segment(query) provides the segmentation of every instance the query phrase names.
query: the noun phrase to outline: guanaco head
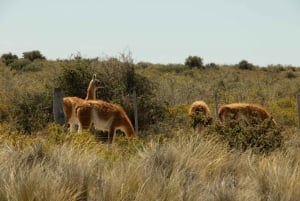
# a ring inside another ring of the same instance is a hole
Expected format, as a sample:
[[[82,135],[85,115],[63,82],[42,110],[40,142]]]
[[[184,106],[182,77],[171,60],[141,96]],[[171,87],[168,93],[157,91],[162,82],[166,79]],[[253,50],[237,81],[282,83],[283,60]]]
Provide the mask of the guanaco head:
[[[90,85],[93,85],[95,89],[102,88],[104,88],[102,86],[102,82],[101,84],[100,80],[96,79],[96,74],[94,74],[92,80],[90,81]]]
[[[96,79],[96,74],[94,74],[91,81],[90,82],[88,87],[86,100],[95,100],[96,98],[96,90],[100,88],[103,88],[102,84],[100,80]]]

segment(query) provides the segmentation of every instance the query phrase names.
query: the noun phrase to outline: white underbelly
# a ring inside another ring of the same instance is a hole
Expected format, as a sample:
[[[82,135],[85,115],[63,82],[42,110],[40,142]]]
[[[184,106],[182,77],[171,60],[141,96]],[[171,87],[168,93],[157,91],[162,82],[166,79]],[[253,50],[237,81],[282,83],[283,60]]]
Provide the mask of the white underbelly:
[[[111,126],[112,122],[114,118],[113,116],[111,117],[107,120],[103,119],[95,110],[92,110],[92,123],[93,123],[96,130],[109,130],[109,129]]]
[[[79,120],[76,115],[75,116],[73,112],[72,115],[68,122],[70,124],[79,124]]]

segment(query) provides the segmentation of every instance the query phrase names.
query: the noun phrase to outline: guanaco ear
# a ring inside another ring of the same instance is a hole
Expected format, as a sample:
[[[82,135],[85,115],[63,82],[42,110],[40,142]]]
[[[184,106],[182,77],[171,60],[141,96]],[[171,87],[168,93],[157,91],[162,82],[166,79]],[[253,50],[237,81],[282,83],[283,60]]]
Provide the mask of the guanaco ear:
[[[93,75],[93,80],[97,79],[96,78],[96,74]]]

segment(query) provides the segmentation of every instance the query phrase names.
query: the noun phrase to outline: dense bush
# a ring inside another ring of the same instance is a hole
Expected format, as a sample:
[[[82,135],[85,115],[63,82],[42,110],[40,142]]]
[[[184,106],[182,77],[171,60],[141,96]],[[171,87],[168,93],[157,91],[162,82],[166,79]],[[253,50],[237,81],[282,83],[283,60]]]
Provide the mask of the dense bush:
[[[188,56],[190,57],[186,58],[185,63],[185,65],[191,68],[200,68],[198,69],[204,68],[203,63],[203,59],[201,57],[195,56]]]
[[[145,129],[150,124],[155,122],[163,117],[164,107],[158,101],[154,93],[155,88],[152,82],[145,77],[135,72],[135,66],[130,58],[124,57],[118,58],[111,58],[99,61],[97,60],[87,60],[82,58],[68,61],[62,63],[62,71],[56,79],[57,86],[63,89],[64,96],[75,96],[85,98],[89,82],[91,79],[93,74],[96,73],[98,78],[102,83],[104,87],[97,91],[96,97],[99,99],[114,103],[120,104],[124,109],[126,111],[132,122],[134,122],[133,96],[133,91],[136,91],[137,98],[139,129]]]
[[[253,70],[254,69],[254,65],[250,63],[246,60],[243,60],[239,62],[237,66],[238,66],[239,69],[246,70]]]
[[[205,68],[218,68],[218,65],[214,63],[209,63],[205,65]]]
[[[61,88],[63,92],[64,96],[76,96],[81,98],[85,98],[86,97],[87,89],[89,83],[94,73],[90,66],[90,62],[83,60],[73,60],[65,62],[62,65],[62,71],[56,79],[57,85],[57,87]]]
[[[11,107],[11,114],[13,121],[14,127],[18,130],[27,134],[31,134],[33,132],[38,130],[43,129],[50,120],[52,116],[51,99],[52,101],[51,95],[46,93],[38,93],[35,92],[31,93],[26,93],[15,99],[14,99],[13,103]]]
[[[15,55],[11,54],[13,53],[6,53],[8,54],[3,54],[1,57],[1,61],[7,65],[7,66],[12,63],[19,58],[17,57],[19,56]]]
[[[13,69],[19,71],[23,70],[28,65],[32,62],[31,61],[27,59],[22,59],[24,58],[16,60],[10,64],[11,69]]]
[[[280,127],[274,125],[271,118],[264,121],[250,126],[248,126],[239,124],[235,124],[233,127],[221,124],[218,122],[212,127],[214,131],[216,131],[223,141],[228,144],[229,147],[243,151],[250,149],[257,153],[268,153],[282,146],[283,141],[282,130]]]
[[[164,106],[156,99],[156,95],[154,93],[155,87],[151,81],[145,77],[135,72],[135,66],[129,58],[123,56],[119,59],[115,58],[112,58],[94,63],[94,67],[97,72],[97,77],[103,82],[104,88],[97,91],[98,98],[108,101],[116,103],[122,105],[129,116],[132,122],[134,118],[133,105],[132,93],[136,90],[137,98],[139,128],[144,129],[149,125],[154,123],[163,117]]]
[[[23,58],[25,59],[29,59],[27,60],[33,61],[37,59],[41,59],[42,60],[47,59],[40,53],[41,52],[37,50],[33,50],[35,51],[23,52]]]
[[[286,72],[285,77],[289,79],[293,79],[297,77],[297,76],[294,72],[288,71],[290,72]]]

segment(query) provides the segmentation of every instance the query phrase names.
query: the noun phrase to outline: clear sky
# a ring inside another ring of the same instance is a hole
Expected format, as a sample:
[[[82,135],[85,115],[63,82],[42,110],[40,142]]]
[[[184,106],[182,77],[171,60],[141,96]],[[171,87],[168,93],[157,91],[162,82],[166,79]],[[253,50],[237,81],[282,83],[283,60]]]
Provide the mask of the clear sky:
[[[134,62],[169,63],[183,63],[189,55],[202,57],[205,64],[212,62],[219,64],[235,64],[244,59],[254,64],[262,66],[272,64],[278,64],[300,66],[300,0],[165,0],[0,0],[0,54],[11,52],[21,57],[24,51],[39,50],[47,59],[68,58],[73,54],[80,52],[83,57],[90,58],[98,57],[102,58],[118,56],[122,53],[131,52]]]

